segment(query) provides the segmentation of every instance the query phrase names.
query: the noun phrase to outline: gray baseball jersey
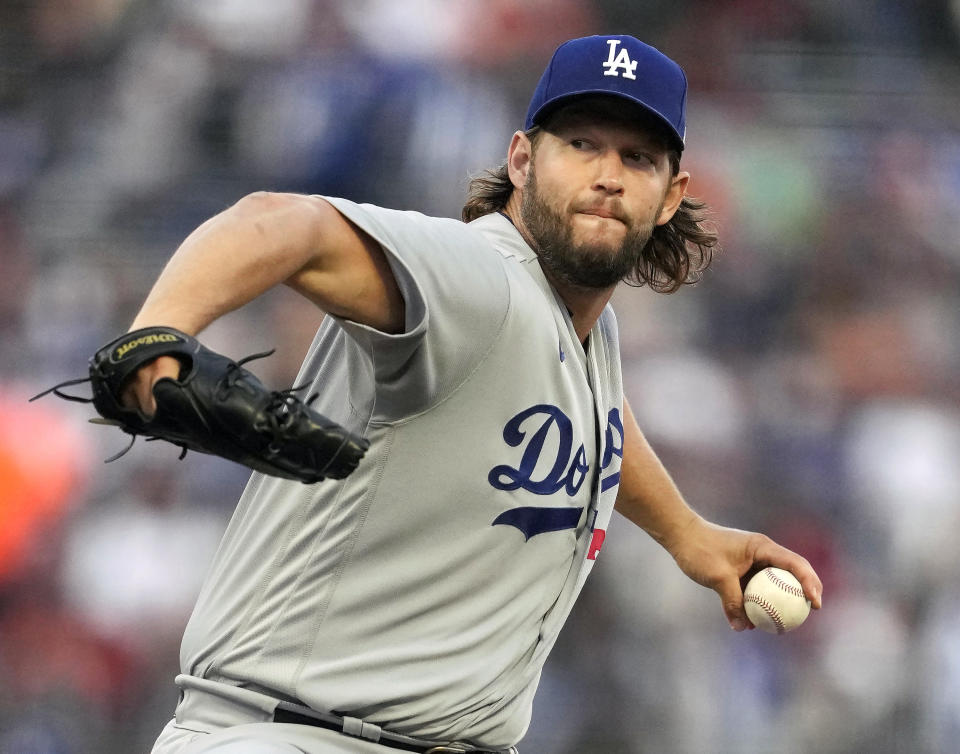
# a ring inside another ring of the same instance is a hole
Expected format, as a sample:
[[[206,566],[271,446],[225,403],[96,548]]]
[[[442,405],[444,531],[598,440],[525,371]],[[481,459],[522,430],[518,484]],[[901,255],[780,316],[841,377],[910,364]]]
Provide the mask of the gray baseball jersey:
[[[187,687],[197,678],[217,682],[227,696],[235,685],[369,721],[396,732],[433,740],[466,740],[495,749],[515,744],[526,731],[541,668],[598,553],[616,496],[623,445],[621,378],[615,318],[608,306],[582,347],[563,302],[545,279],[535,254],[505,216],[492,214],[470,224],[330,199],[338,210],[382,245],[406,302],[406,328],[398,335],[327,317],[306,357],[299,380],[321,395],[314,407],[372,441],[358,470],[347,479],[308,486],[254,473],[229,525],[183,638],[181,685]]]

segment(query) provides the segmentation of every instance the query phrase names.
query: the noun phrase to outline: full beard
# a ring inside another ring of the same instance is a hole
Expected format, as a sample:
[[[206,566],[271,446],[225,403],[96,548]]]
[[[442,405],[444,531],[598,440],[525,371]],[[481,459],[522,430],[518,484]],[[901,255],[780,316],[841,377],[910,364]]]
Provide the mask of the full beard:
[[[574,241],[572,223],[564,218],[561,213],[549,205],[539,191],[535,174],[531,168],[526,181],[521,204],[521,218],[532,240],[542,266],[556,279],[564,283],[586,289],[605,289],[616,285],[635,269],[653,233],[654,221],[629,223],[625,236],[618,246],[600,242],[588,242],[578,243]]]

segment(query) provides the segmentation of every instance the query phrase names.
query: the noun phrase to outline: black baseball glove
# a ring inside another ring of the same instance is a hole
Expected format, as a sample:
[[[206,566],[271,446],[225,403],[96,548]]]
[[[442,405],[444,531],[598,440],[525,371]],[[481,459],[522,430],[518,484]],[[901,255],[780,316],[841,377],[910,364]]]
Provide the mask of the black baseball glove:
[[[236,362],[208,349],[191,336],[170,327],[150,327],[130,332],[100,348],[90,360],[89,377],[63,383],[33,398],[52,392],[65,399],[91,402],[103,418],[134,437],[166,440],[182,448],[220,456],[270,475],[311,483],[328,478],[343,479],[357,467],[370,443],[314,411],[291,391],[270,391],[242,364],[270,353],[253,355]],[[173,356],[182,363],[178,379],[159,379],[152,389],[158,409],[152,418],[121,403],[121,393],[137,370],[159,356]],[[89,380],[92,384],[92,400],[62,393],[59,388]]]

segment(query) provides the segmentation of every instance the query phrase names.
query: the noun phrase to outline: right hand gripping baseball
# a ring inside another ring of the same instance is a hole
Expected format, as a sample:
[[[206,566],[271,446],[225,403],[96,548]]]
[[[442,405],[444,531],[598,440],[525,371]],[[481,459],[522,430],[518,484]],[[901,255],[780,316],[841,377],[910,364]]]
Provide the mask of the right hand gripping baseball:
[[[743,589],[749,577],[760,568],[772,565],[788,571],[796,576],[815,610],[821,607],[822,584],[808,560],[778,544],[763,534],[724,527],[708,522],[697,516],[684,530],[678,541],[674,541],[668,549],[683,572],[694,581],[716,591],[720,597],[726,618],[733,629],[739,631],[753,627],[744,610]]]
[[[242,364],[264,353],[236,362],[201,345],[195,338],[169,327],[150,327],[130,332],[99,349],[89,362],[94,406],[101,416],[130,434],[169,441],[179,447],[217,455],[269,475],[311,483],[328,478],[345,478],[355,469],[370,443],[316,412],[290,391],[270,391]],[[178,378],[162,377],[152,387],[157,409],[152,416],[124,401],[123,394],[139,369],[161,356],[173,356],[182,364]]]

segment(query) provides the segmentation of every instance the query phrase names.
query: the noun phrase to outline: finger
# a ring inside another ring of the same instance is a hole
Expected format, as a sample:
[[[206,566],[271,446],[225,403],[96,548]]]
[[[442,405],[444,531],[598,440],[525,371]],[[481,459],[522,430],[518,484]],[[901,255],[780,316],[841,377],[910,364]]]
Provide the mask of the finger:
[[[131,407],[138,409],[148,419],[153,418],[157,411],[157,404],[154,389],[160,379],[179,379],[181,365],[178,360],[169,356],[161,356],[146,364],[138,370],[128,389],[132,391],[132,397],[136,404]]]
[[[120,401],[122,406],[126,408],[135,410],[139,408],[139,400],[133,382],[131,382],[122,389]]]
[[[153,391],[153,387],[155,383],[153,378],[149,376],[144,376],[136,382],[138,400],[141,412],[145,414],[149,419],[156,415],[157,407],[156,400]]]
[[[809,562],[798,554],[769,540],[767,545],[759,547],[755,555],[755,560],[758,564],[774,566],[788,571],[794,575],[800,583],[804,591],[805,596],[809,599],[813,608],[818,610],[822,605],[822,595],[823,587],[822,582]]]
[[[150,418],[156,412],[156,405],[152,393],[152,387],[153,377],[149,368],[145,366],[134,375],[121,391],[120,402],[126,408],[137,411]]]
[[[741,631],[753,628],[745,613],[743,603],[743,592],[738,579],[730,578],[718,584],[715,589],[720,596],[725,616],[729,624],[734,631]]]

